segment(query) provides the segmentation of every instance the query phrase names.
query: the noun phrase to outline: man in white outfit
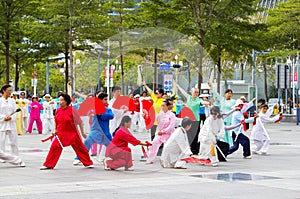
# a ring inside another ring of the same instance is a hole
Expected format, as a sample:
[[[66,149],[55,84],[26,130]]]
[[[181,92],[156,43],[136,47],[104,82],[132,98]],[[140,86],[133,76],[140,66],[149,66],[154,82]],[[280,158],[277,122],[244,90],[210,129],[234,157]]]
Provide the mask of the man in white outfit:
[[[110,120],[109,126],[110,128],[110,133],[113,134],[115,130],[119,127],[121,120],[127,111],[128,110],[122,109],[117,109],[113,108],[113,105],[117,98],[120,97],[121,93],[121,88],[117,86],[116,86],[112,88],[113,97],[108,103],[108,107],[111,108],[114,115],[114,119]]]
[[[265,124],[270,123],[277,122],[281,120],[281,114],[275,115],[277,116],[271,117],[271,116],[273,112],[273,106],[271,109],[267,104],[263,104],[260,108],[260,111],[256,120],[256,124],[253,126],[250,138],[253,143],[253,145],[251,145],[251,149],[252,153],[265,155],[269,155],[268,151],[270,143],[270,137],[264,126]]]
[[[52,100],[50,95],[48,94],[47,93],[44,97],[45,101],[42,104],[44,108],[43,114],[42,117],[43,130],[43,134],[49,134],[53,132],[54,128],[54,117],[53,113],[55,108],[56,110],[56,105],[54,101]]]
[[[193,155],[192,151],[191,151],[187,135],[187,131],[191,128],[192,124],[192,120],[188,119],[189,118],[184,118],[182,121],[182,127],[178,127],[171,135],[167,141],[164,145],[164,146],[160,160],[161,166],[164,168],[169,167],[179,169],[185,169],[186,162],[180,159],[185,158]]]
[[[16,111],[17,107],[15,101],[11,98],[10,98],[12,90],[12,87],[9,85],[5,85],[1,88],[1,93],[2,91],[3,95],[0,99],[0,151],[4,152],[5,150],[5,146],[6,136],[8,136],[10,145],[11,145],[11,152],[12,154],[17,156],[18,154],[18,137],[16,127],[16,120],[17,114],[12,114]]]

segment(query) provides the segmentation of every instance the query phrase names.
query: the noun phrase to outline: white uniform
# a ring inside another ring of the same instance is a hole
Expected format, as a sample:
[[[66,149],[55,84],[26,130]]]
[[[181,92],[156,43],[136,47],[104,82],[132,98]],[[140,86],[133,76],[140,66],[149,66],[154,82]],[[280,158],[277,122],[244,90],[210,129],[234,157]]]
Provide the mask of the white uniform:
[[[22,161],[20,157],[3,152],[0,148],[0,159],[5,160],[5,161],[14,165],[19,165]]]
[[[113,134],[116,129],[117,128],[118,128],[123,117],[124,116],[127,114],[123,112],[125,111],[123,110],[119,110],[112,107],[116,99],[117,98],[113,98],[108,102],[109,106],[107,107],[111,108],[112,111],[114,115],[114,118],[111,120],[109,122],[110,133]]]
[[[202,159],[210,159],[213,163],[218,162],[217,155],[213,156],[212,153],[212,144],[216,143],[216,137],[221,138],[223,138],[225,133],[225,128],[223,119],[219,118],[218,118],[214,120],[212,115],[205,120],[204,124],[200,130],[200,132],[198,138],[198,142],[200,142],[199,158]],[[215,148],[213,148],[214,152],[216,152]]]
[[[15,101],[11,98],[7,98],[6,100],[3,96],[0,99],[0,151],[4,152],[5,150],[5,145],[6,137],[7,135],[9,139],[9,143],[11,146],[11,152],[12,154],[17,156],[18,154],[18,137],[16,127],[16,120],[17,114],[13,114],[11,117],[11,120],[7,121],[4,121],[5,117],[16,111],[17,107]]]
[[[48,101],[44,101],[42,104],[44,108],[42,116],[43,132],[43,134],[46,134],[53,133],[54,129],[54,119],[53,112],[56,108],[56,106],[55,102],[53,101],[46,102]],[[52,102],[54,102],[55,103],[51,104],[49,103]]]
[[[258,115],[259,116],[256,121],[256,123],[253,127],[251,133],[250,138],[253,142],[253,146],[252,144],[251,149],[254,153],[255,152],[267,153],[267,152],[269,148],[270,138],[264,126],[267,123],[269,123],[277,121],[279,119],[280,115],[277,115],[273,117],[271,117],[272,111],[273,113],[273,108],[270,108],[264,115],[261,111]]]
[[[188,157],[193,154],[191,151],[188,139],[187,134],[184,128],[180,127],[173,132],[167,141],[164,145],[164,146],[161,157],[161,163],[163,167],[185,167],[186,162],[185,161],[181,161],[182,158],[184,158]]]

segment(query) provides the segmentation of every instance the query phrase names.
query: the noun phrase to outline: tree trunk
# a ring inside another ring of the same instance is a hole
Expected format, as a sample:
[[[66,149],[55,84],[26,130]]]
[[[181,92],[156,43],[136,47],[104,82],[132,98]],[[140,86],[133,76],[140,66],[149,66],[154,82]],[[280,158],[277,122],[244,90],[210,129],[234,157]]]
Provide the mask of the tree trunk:
[[[5,80],[6,84],[9,84],[10,76],[10,51],[9,52],[10,47],[9,38],[10,40],[9,30],[6,30],[6,34],[5,38],[6,40],[7,41],[3,42],[5,46],[5,52],[6,68],[6,78]]]
[[[154,92],[156,88],[157,90],[157,59],[158,51],[156,47],[154,50],[154,70],[153,85],[153,90]]]
[[[19,75],[19,61],[18,50],[16,51],[15,60],[15,83],[14,81],[15,87],[15,91],[20,90],[18,89]]]
[[[188,77],[188,86],[187,91],[190,91],[191,87],[190,89],[191,77],[191,73],[190,69],[191,71],[190,67],[190,63],[188,62],[187,64],[188,68],[187,69],[188,75],[187,79]]]
[[[200,44],[199,57],[198,73],[198,87],[200,94],[201,92],[201,84],[203,81],[202,71],[203,57],[203,50],[204,52],[203,42],[199,42],[202,44]]]
[[[72,52],[73,47],[72,43],[73,39],[72,31],[72,27],[70,27],[69,34],[69,43],[70,59],[70,81],[71,89],[71,93],[72,95],[75,91],[75,72],[73,62],[73,56]]]
[[[65,53],[65,90],[66,94],[68,92],[68,88],[69,74],[69,64],[68,62],[69,58],[68,60],[69,55],[67,54],[69,54],[67,44],[66,42],[65,48],[66,52]]]
[[[241,62],[241,80],[244,80],[244,67],[245,63]]]
[[[264,76],[264,89],[265,97],[266,101],[268,101],[267,88],[267,71],[266,62],[267,61],[263,60],[263,64]]]
[[[124,76],[124,67],[123,69],[124,65],[123,54],[121,53],[120,57],[121,71],[121,82],[122,86],[121,84],[122,88],[121,86],[122,90],[123,95],[125,93],[125,89],[124,85],[125,87]]]
[[[217,92],[220,93],[220,86],[221,74],[222,70],[221,65],[221,57],[222,53],[220,51],[219,53],[219,57],[217,65]]]

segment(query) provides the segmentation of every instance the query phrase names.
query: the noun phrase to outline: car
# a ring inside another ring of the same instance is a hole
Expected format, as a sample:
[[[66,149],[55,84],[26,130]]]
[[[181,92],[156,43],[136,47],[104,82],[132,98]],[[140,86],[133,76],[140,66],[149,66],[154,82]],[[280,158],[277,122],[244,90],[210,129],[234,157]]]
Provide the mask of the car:
[[[272,107],[276,104],[280,104],[281,107],[285,106],[284,105],[282,99],[280,99],[280,103],[278,103],[278,98],[270,98],[268,102],[269,107]]]

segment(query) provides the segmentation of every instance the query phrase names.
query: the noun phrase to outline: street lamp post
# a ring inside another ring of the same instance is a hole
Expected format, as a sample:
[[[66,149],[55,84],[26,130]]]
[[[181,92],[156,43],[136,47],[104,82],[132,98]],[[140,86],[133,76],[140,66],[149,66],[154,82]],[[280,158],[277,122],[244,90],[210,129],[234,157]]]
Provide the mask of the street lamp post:
[[[176,68],[175,71],[175,76],[176,84],[178,84],[178,68]],[[175,63],[178,64],[178,55],[175,55]],[[175,94],[177,94],[177,86],[175,86]]]
[[[46,92],[48,95],[49,91],[49,60],[50,59],[46,58]]]
[[[102,46],[98,45],[95,47],[95,51],[96,51],[98,55],[98,59],[97,62],[98,68],[97,73],[98,71],[97,76],[97,90],[98,92],[101,88],[101,83],[100,78],[101,74],[100,67],[100,58],[101,52],[104,48]]]
[[[50,84],[49,77],[50,75],[49,70],[50,66],[49,68],[50,61],[54,61],[59,60],[63,58],[64,58],[66,57],[62,54],[60,54],[54,57],[50,58],[47,57],[46,60],[46,90],[48,94],[50,90],[50,86],[49,86]]]
[[[255,97],[257,100],[258,95],[256,83],[255,79],[256,71],[256,55],[259,54],[266,54],[270,53],[266,51],[260,52],[256,52],[258,51],[253,50],[252,57],[252,85],[255,86]],[[257,107],[256,108],[257,110]]]

